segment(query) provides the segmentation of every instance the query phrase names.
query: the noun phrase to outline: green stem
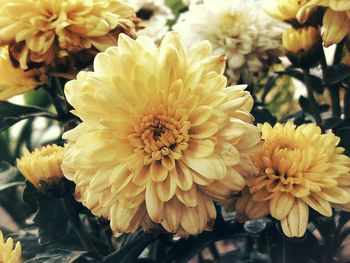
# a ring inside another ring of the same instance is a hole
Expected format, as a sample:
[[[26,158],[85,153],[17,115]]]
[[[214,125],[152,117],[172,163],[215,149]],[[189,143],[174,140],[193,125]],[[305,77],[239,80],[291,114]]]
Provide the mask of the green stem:
[[[344,117],[346,121],[350,121],[350,89],[348,86],[345,90],[344,103]]]
[[[57,112],[58,116],[60,120],[64,119],[66,114],[67,114],[66,107],[66,105],[62,104],[65,102],[63,92],[60,81],[57,77],[54,77],[49,80],[48,85],[43,86],[48,93]]]
[[[284,237],[283,240],[283,248],[282,263],[290,263],[294,262],[293,259],[293,245],[288,239]]]
[[[64,211],[68,218],[72,226],[75,233],[79,239],[85,250],[92,252],[97,255],[99,255],[99,253],[96,248],[95,248],[88,235],[83,228],[78,215],[74,210],[74,208],[73,208],[70,200],[69,197],[65,197],[60,199],[60,201]]]
[[[312,114],[318,126],[320,126],[322,125],[322,121],[315,98],[313,93],[313,89],[309,71],[309,69],[304,69],[304,82],[306,86],[308,94],[309,103],[311,111]]]
[[[332,112],[332,116],[336,118],[340,118],[341,116],[340,96],[340,89],[338,85],[337,84],[333,85],[329,85],[327,88],[330,96]],[[327,64],[325,55],[323,49],[321,56],[321,63],[322,71],[325,72],[328,66]],[[334,61],[338,61],[339,59],[339,51],[335,54]]]

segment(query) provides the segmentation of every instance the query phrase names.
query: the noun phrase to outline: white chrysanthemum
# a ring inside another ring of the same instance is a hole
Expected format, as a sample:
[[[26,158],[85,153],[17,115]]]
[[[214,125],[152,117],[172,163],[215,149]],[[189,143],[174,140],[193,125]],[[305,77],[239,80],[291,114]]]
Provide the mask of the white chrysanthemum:
[[[169,26],[167,25],[167,21],[174,18],[174,16],[170,8],[165,5],[164,0],[129,0],[129,2],[134,8],[138,17],[143,21],[138,25],[144,28],[136,33],[139,36],[144,35],[152,38],[153,40],[158,41],[169,31]]]
[[[229,0],[204,0],[203,4],[190,5],[189,11],[181,15],[174,29],[180,33],[184,39],[185,43],[189,45],[205,40],[209,40],[213,46],[214,50],[214,54],[227,56],[227,63],[226,74],[236,83],[241,77],[244,83],[252,83],[252,77],[261,71],[271,58],[282,55],[282,46],[281,44],[282,34],[285,29],[284,24],[269,17],[262,11],[258,1],[250,0],[243,1]]]

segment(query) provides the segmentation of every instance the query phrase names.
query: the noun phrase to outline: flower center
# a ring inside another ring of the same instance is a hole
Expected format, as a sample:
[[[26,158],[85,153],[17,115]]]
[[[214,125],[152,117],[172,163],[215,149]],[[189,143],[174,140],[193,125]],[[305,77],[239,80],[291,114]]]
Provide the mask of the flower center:
[[[234,13],[226,13],[221,16],[220,20],[220,24],[222,31],[227,32],[231,31],[232,29],[233,28],[239,24],[241,24],[244,20],[245,19],[243,14],[238,12]]]
[[[161,160],[164,158],[169,158],[173,161],[182,158],[182,151],[186,150],[189,146],[189,141],[190,137],[188,133],[191,125],[189,121],[183,121],[176,118],[165,112],[157,112],[159,113],[142,116],[143,117],[138,125],[134,126],[134,132],[129,136],[129,140],[132,145],[136,146],[135,153],[143,155],[145,166],[155,161]]]

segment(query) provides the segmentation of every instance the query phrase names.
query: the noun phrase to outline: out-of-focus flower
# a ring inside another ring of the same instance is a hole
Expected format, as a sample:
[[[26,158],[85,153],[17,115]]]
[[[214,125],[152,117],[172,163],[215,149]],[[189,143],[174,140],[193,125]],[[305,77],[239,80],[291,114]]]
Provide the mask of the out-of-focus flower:
[[[210,228],[216,216],[214,201],[225,202],[241,190],[245,185],[242,175],[249,175],[252,169],[249,157],[260,141],[260,133],[258,128],[252,125],[252,117],[249,113],[253,104],[252,96],[241,86],[226,87],[226,78],[222,75],[225,65],[225,58],[221,56],[211,56],[212,52],[209,42],[204,42],[186,51],[178,33],[172,32],[165,36],[158,48],[149,37],[140,37],[135,41],[124,35],[120,36],[118,46],[110,48],[105,52],[98,54],[94,62],[95,72],[80,72],[76,80],[68,82],[65,90],[68,101],[75,108],[74,112],[83,122],[63,135],[69,145],[66,151],[62,167],[65,176],[76,183],[76,197],[96,215],[110,219],[113,232],[133,232],[141,225],[147,231],[160,224],[165,230],[181,235],[196,234]]]
[[[264,9],[265,12],[276,19],[287,22],[292,22],[297,19],[296,18],[298,12],[303,4],[307,2],[309,0],[267,0]]]
[[[300,22],[305,22],[311,13],[319,7],[326,7],[326,11],[323,18],[323,39],[325,47],[341,42],[350,32],[350,1],[344,0],[308,0],[302,7],[298,13],[297,17]]]
[[[283,33],[283,39],[282,37],[283,47],[287,50],[285,51],[289,52],[293,54],[296,54],[300,52],[306,52],[313,48],[319,42],[320,38],[320,32],[319,28],[314,28],[316,27],[308,26],[310,27],[305,27],[297,29],[291,28],[287,30]]]
[[[10,236],[5,242],[3,234],[0,230],[0,262],[3,263],[20,263],[21,261],[21,246],[19,242],[18,241],[15,246],[14,248],[14,243],[12,238]]]
[[[138,36],[144,35],[150,37],[155,41],[160,41],[163,36],[169,31],[169,26],[167,25],[167,21],[174,18],[174,16],[170,8],[165,5],[164,0],[129,0],[130,4],[135,8],[136,14],[141,21],[138,26],[144,29],[136,31]]]
[[[252,158],[259,171],[255,176],[247,181],[249,191],[243,191],[243,195],[236,204],[237,211],[241,213],[240,217],[257,218],[269,214],[281,222],[283,232],[290,237],[300,237],[304,235],[308,224],[309,206],[326,217],[332,215],[332,206],[349,211],[350,207],[350,158],[344,154],[344,149],[337,146],[340,139],[331,133],[321,135],[321,129],[314,124],[306,124],[296,127],[291,121],[284,125],[278,123],[273,127],[267,123],[262,126],[262,138],[264,142],[262,148]]]
[[[62,162],[64,153],[64,147],[58,146],[54,144],[43,147],[40,149],[36,149],[32,152],[30,152],[26,149],[24,149],[24,155],[19,159],[17,159],[17,166],[20,172],[25,176],[27,180],[31,182],[36,188],[40,188],[41,183],[44,182],[48,184],[55,183],[61,180],[63,176],[63,173],[61,167]]]
[[[194,5],[190,5],[189,11],[181,15],[174,29],[180,33],[184,39],[185,43],[189,46],[194,43],[197,43],[203,40],[209,40],[213,46],[214,54],[226,55],[228,59],[227,63],[226,74],[234,83],[241,79],[245,83],[249,83],[253,82],[253,76],[257,75],[269,66],[272,61],[282,54],[282,34],[286,27],[285,24],[269,17],[261,10],[259,1],[250,0],[244,1],[205,0],[203,4]]]
[[[19,64],[22,69],[32,68],[43,64],[50,65],[59,63],[59,60],[77,52],[83,51],[91,49],[98,51],[103,51],[108,47],[116,44],[118,33],[123,32],[133,34],[132,30],[134,26],[133,20],[134,12],[133,8],[122,1],[116,0],[64,0],[60,1],[42,0],[24,0],[18,1],[0,1],[0,43],[9,45],[10,54]]]
[[[34,69],[25,71],[19,68],[15,68],[12,63],[6,48],[2,48],[0,51],[0,100],[6,100],[16,95],[22,94],[33,89],[46,82],[47,78],[45,74],[44,69]]]

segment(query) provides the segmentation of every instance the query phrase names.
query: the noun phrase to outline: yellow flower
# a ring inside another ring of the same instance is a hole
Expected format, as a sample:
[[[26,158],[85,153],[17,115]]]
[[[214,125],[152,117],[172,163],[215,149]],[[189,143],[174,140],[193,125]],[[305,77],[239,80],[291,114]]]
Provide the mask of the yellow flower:
[[[319,28],[316,28],[311,26],[309,27],[305,27],[297,29],[291,28],[287,30],[283,33],[282,41],[283,45],[287,52],[289,52],[293,54],[296,54],[302,51],[306,52],[315,47],[320,39],[320,32]]]
[[[166,230],[180,235],[197,234],[210,228],[216,216],[214,201],[226,202],[246,185],[242,176],[249,174],[251,169],[249,156],[260,140],[259,129],[251,124],[253,118],[249,113],[253,104],[252,96],[241,86],[226,87],[227,81],[223,74],[226,59],[221,56],[211,56],[212,50],[209,42],[203,42],[189,50],[185,49],[178,33],[172,32],[165,36],[158,48],[149,37],[140,37],[135,41],[124,35],[120,36],[118,46],[109,48],[106,52],[98,54],[94,62],[95,72],[80,72],[76,80],[68,82],[65,90],[68,101],[75,108],[74,112],[83,122],[63,135],[69,143],[62,165],[65,177],[76,182],[76,198],[92,211],[95,215],[110,219],[113,232],[134,232],[141,224],[146,231],[160,224]]]
[[[54,144],[43,147],[42,149],[37,149],[30,153],[27,149],[24,150],[24,154],[21,159],[17,159],[17,166],[19,170],[26,178],[29,181],[36,187],[39,188],[42,181],[49,183],[59,181],[63,177],[63,173],[61,167],[63,157],[64,153],[64,147],[58,146]]]
[[[273,1],[268,1],[269,4],[265,7],[264,6],[264,11],[271,16],[278,20],[287,22],[290,21],[296,20],[296,16],[301,6],[309,0],[275,0]]]
[[[252,158],[259,171],[255,176],[247,180],[249,191],[246,190],[236,204],[237,211],[244,214],[250,218],[257,218],[269,214],[281,222],[283,232],[290,237],[300,237],[304,235],[308,224],[309,206],[324,216],[332,216],[332,207],[336,207],[350,211],[350,158],[344,154],[344,149],[337,146],[340,139],[331,133],[321,135],[321,129],[314,124],[306,124],[296,127],[291,121],[284,125],[278,123],[273,127],[266,123],[262,126],[262,138],[264,142],[262,147]]]
[[[21,246],[19,242],[18,241],[13,249],[13,240],[12,238],[8,238],[5,243],[4,237],[2,232],[0,230],[0,263],[17,263],[21,262],[20,257],[21,259]]]
[[[26,69],[34,65],[43,63],[49,65],[56,63],[58,58],[65,57],[72,53],[78,52],[82,50],[91,49],[102,51],[108,47],[116,44],[118,34],[125,31],[133,34],[131,30],[134,26],[132,19],[134,15],[132,7],[119,0],[63,0],[59,1],[45,0],[23,0],[19,1],[0,1],[0,43],[10,45],[11,54],[19,63],[22,69]]]
[[[14,67],[11,61],[6,48],[0,49],[0,100],[6,100],[16,95],[22,94],[35,88],[41,84],[46,82],[47,78],[44,73],[44,69],[36,69],[25,71],[22,69]]]
[[[324,46],[328,47],[329,46],[341,42],[350,32],[350,1],[346,0],[310,0],[304,4],[300,10],[297,15],[299,21],[303,23],[309,16],[313,12],[310,12],[318,7],[326,7],[326,11],[323,18],[323,36]]]

